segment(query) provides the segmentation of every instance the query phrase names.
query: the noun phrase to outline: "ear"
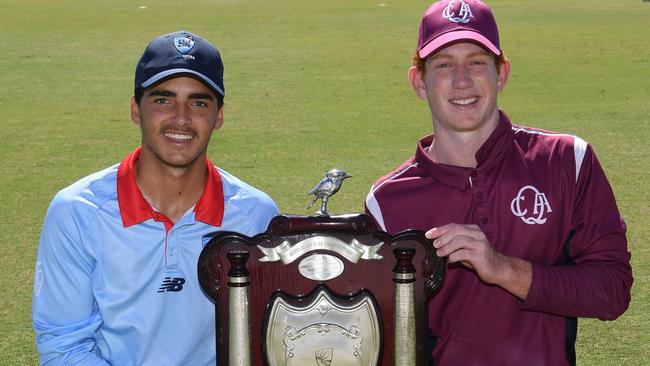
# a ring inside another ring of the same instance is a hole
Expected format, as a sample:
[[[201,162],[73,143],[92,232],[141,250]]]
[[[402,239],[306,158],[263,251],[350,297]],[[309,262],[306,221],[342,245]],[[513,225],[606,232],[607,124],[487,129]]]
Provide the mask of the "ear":
[[[131,99],[131,118],[134,124],[140,126],[141,122],[141,118],[140,109],[136,101],[135,97],[134,95]]]
[[[505,60],[498,68],[497,83],[499,93],[503,91],[507,83],[511,69],[511,65],[509,60]]]
[[[216,120],[214,128],[215,131],[220,129],[223,125],[224,119],[224,111],[225,105],[222,105],[219,109],[217,113]]]
[[[423,78],[424,76],[421,71],[416,68],[415,66],[411,66],[409,70],[408,75],[411,85],[416,95],[421,99],[426,99],[427,97],[425,83]]]

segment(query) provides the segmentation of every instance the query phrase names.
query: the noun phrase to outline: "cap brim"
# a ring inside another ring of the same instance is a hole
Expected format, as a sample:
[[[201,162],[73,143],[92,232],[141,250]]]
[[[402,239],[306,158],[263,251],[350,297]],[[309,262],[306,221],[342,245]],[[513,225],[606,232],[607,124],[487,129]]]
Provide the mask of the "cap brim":
[[[422,60],[433,52],[450,43],[461,40],[465,40],[474,41],[482,45],[494,54],[498,56],[502,53],[496,46],[485,37],[477,32],[465,30],[459,30],[446,33],[434,39],[417,52]]]
[[[191,74],[197,76],[206,83],[221,96],[225,96],[224,91],[210,79],[204,75],[196,71],[188,69],[182,68],[176,68],[163,71],[151,77],[139,85],[143,88],[146,88],[154,84],[163,79],[173,75],[180,74]]]

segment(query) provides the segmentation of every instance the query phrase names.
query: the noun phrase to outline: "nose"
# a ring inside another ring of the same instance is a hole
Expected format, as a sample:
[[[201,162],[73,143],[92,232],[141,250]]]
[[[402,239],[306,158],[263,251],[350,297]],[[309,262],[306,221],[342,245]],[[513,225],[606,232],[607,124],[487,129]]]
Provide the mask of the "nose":
[[[467,66],[460,64],[455,67],[454,70],[452,86],[455,88],[460,89],[468,87],[472,85],[473,83],[470,72],[469,68]]]
[[[175,105],[175,120],[178,124],[185,125],[183,124],[188,124],[191,122],[190,111],[190,107],[183,103],[179,103]]]

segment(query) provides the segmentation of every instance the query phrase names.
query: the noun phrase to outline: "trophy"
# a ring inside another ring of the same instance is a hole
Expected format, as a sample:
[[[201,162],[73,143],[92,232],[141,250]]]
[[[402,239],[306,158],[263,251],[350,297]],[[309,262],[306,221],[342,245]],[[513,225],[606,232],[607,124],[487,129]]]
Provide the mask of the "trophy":
[[[420,230],[409,230],[392,235],[379,230],[373,219],[365,214],[330,216],[327,211],[327,202],[340,188],[343,181],[352,176],[339,169],[331,169],[309,194],[314,196],[308,208],[320,198],[321,206],[314,216],[279,215],[272,219],[266,231],[251,238],[234,232],[219,232],[205,245],[198,262],[198,273],[201,286],[215,304],[217,323],[217,365],[319,366],[376,365],[414,366],[426,364],[430,353],[427,320],[427,300],[442,283],[444,272],[444,261],[436,255],[431,243]]]

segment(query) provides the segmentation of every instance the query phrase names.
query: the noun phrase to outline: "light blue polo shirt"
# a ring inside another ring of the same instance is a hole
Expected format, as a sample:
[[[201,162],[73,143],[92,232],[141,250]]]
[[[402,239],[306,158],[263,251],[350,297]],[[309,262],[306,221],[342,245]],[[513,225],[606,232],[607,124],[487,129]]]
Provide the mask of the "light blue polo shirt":
[[[59,192],[49,207],[40,240],[37,258],[33,299],[33,324],[42,365],[72,364],[77,365],[216,365],[214,305],[201,290],[197,275],[197,261],[201,250],[215,231],[233,231],[252,236],[266,230],[268,223],[279,211],[269,196],[215,166],[207,160],[208,177],[204,192],[194,208],[175,223],[153,209],[143,197],[136,184],[133,165],[141,152],[138,148],[121,163],[86,177]]]

